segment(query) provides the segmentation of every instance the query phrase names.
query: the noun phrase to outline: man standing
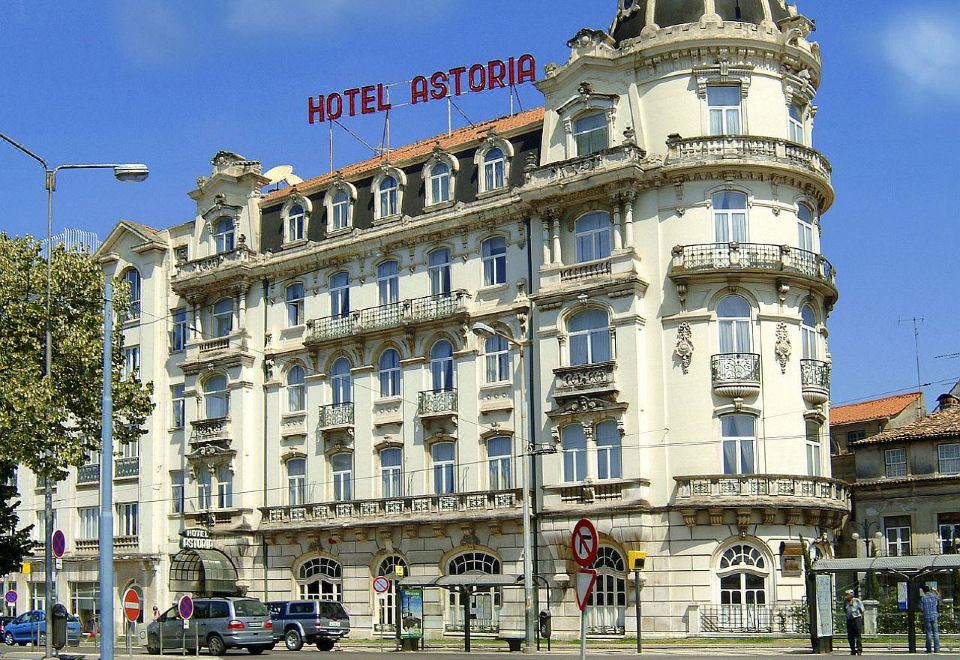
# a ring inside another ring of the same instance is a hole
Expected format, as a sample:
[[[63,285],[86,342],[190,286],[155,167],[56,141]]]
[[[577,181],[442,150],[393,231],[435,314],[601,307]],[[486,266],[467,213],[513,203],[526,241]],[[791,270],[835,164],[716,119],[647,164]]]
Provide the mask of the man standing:
[[[853,590],[846,590],[844,607],[846,618],[847,635],[851,651],[851,655],[862,655],[862,643],[864,606],[860,599],[855,597]]]
[[[926,653],[940,653],[939,624],[939,615],[940,599],[939,595],[928,586],[923,584],[922,589],[923,594],[920,599],[920,608],[923,618],[923,625],[926,638]]]

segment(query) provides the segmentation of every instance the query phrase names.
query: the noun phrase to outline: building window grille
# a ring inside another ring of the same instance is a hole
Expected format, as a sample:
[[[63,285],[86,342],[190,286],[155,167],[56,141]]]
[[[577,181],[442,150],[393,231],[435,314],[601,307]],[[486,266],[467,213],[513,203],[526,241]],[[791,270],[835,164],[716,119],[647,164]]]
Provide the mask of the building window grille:
[[[578,219],[575,224],[576,256],[578,263],[586,262],[608,258],[611,253],[611,234],[610,215],[605,212],[592,212]]]
[[[297,573],[300,599],[340,602],[342,598],[342,566],[331,558],[319,557],[308,560],[299,566]]]
[[[506,283],[506,238],[497,235],[482,242],[482,257],[484,285],[489,286]]]
[[[287,315],[287,323],[288,327],[294,327],[304,324],[304,286],[302,282],[296,282],[287,286],[285,292],[285,296]]]
[[[884,453],[885,469],[885,475],[889,478],[901,478],[907,476],[907,471],[906,452],[905,448],[886,449]]]
[[[732,85],[707,86],[707,98],[710,128],[710,135],[737,135],[742,132],[741,109],[741,87]]]
[[[382,490],[382,498],[393,498],[402,496],[402,450],[398,448],[389,448],[381,451],[380,455]]]
[[[288,489],[288,502],[290,506],[303,506],[306,502],[306,460],[302,458],[289,459],[286,464]]]
[[[496,190],[505,187],[505,159],[504,152],[498,148],[492,148],[485,153],[483,160],[483,173],[485,186],[484,190],[489,191]]]
[[[720,559],[717,572],[720,582],[720,602],[719,619],[716,623],[719,630],[729,631],[740,630],[760,630],[765,622],[761,620],[766,614],[767,593],[766,589],[769,572],[764,558],[760,551],[750,545],[738,544],[726,550]]]
[[[346,502],[352,500],[352,487],[353,465],[352,455],[347,453],[341,453],[333,456],[331,460],[331,465],[333,477],[334,500],[338,502]]]
[[[723,473],[728,475],[747,474],[755,474],[755,418],[748,415],[728,415],[721,418],[723,462]]]
[[[235,247],[235,224],[233,219],[229,218],[221,218],[214,224],[214,234],[215,250],[217,254],[221,254],[233,251]]]
[[[394,349],[388,349],[380,356],[379,365],[380,397],[383,398],[396,397],[400,396],[401,390],[401,378],[400,357],[398,352]]]
[[[884,535],[886,540],[888,556],[907,556],[911,555],[911,538],[912,534],[911,525],[911,521],[909,516],[892,516],[884,518]]]
[[[487,449],[489,480],[489,489],[493,491],[506,490],[512,488],[512,438],[505,436],[492,437],[487,440]]]
[[[486,339],[485,344],[485,361],[486,383],[493,383],[506,382],[511,379],[510,368],[510,348],[507,339],[498,335],[494,335]]]
[[[431,455],[433,467],[434,485],[434,493],[438,495],[451,494],[456,492],[455,477],[456,470],[455,457],[455,445],[450,442],[438,442],[431,447]]]
[[[330,290],[331,316],[346,317],[350,312],[350,283],[349,276],[347,272],[342,271],[334,274],[330,278]]]

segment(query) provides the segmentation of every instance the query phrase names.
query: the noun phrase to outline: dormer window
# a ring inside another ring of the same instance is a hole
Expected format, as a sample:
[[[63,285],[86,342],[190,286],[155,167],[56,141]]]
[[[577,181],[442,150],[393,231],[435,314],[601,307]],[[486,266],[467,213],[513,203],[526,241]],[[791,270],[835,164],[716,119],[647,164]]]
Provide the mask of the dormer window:
[[[233,219],[225,217],[220,219],[215,222],[213,235],[216,253],[220,254],[233,251],[235,248],[235,224]]]
[[[594,112],[581,117],[574,122],[573,130],[577,153],[576,156],[586,156],[609,148],[609,125],[604,112]]]
[[[450,201],[450,185],[451,181],[450,168],[445,162],[438,162],[430,168],[429,185],[429,205],[442,203]]]
[[[346,230],[353,225],[353,211],[357,196],[356,188],[351,184],[347,182],[338,174],[330,188],[326,190],[324,197],[324,204],[326,208],[326,216],[327,232],[331,233]]]
[[[391,176],[386,176],[380,183],[377,196],[378,200],[379,218],[384,218],[396,215],[398,214],[399,190],[399,185],[396,179]]]
[[[345,228],[349,226],[349,198],[346,192],[340,190],[334,197],[332,203],[332,216],[331,229],[334,231]]]
[[[707,87],[707,98],[710,135],[737,135],[742,132],[741,109],[741,88],[737,85],[712,85]]]
[[[305,213],[302,205],[296,204],[290,209],[287,224],[287,242],[291,242],[303,240],[305,236]]]
[[[505,187],[505,157],[502,150],[495,147],[486,152],[483,161],[483,171],[484,191],[489,191],[499,189]]]

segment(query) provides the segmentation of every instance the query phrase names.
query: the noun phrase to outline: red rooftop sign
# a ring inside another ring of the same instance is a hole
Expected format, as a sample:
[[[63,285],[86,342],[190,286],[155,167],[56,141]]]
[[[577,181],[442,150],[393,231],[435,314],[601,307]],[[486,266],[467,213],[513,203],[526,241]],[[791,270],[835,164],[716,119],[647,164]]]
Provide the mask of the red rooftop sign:
[[[438,71],[429,76],[417,76],[411,82],[409,105],[413,105],[465,94],[509,87],[536,80],[536,63],[533,55],[526,54],[516,58],[512,57],[507,60],[492,60],[487,63],[456,67],[446,71]],[[387,84],[379,84],[349,89],[342,92],[316,96],[308,98],[308,119],[310,124],[387,111],[393,107],[387,96]]]

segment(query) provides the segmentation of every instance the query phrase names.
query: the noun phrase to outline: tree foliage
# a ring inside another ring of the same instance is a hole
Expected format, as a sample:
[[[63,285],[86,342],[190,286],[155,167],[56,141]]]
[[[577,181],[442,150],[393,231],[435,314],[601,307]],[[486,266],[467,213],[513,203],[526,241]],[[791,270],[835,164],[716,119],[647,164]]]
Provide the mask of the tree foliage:
[[[34,544],[30,539],[31,526],[18,530],[18,519],[17,510],[19,506],[18,493],[16,485],[16,464],[10,460],[0,460],[0,575],[11,573],[19,570],[22,560],[32,549]]]
[[[38,242],[30,237],[12,237],[0,232],[0,438],[0,459],[11,461],[34,472],[40,481],[46,476],[58,481],[65,478],[69,467],[83,464],[87,452],[100,449],[102,373],[103,273],[98,263],[88,253],[55,247],[52,252],[52,298],[50,320],[52,336],[52,378],[45,378],[45,346],[47,265]],[[136,372],[122,377],[123,357],[122,333],[115,330],[112,356],[114,423],[114,437],[117,445],[134,441],[142,434],[142,427],[152,408],[152,384],[142,385]],[[113,297],[118,319],[129,311],[122,284],[118,284]]]

